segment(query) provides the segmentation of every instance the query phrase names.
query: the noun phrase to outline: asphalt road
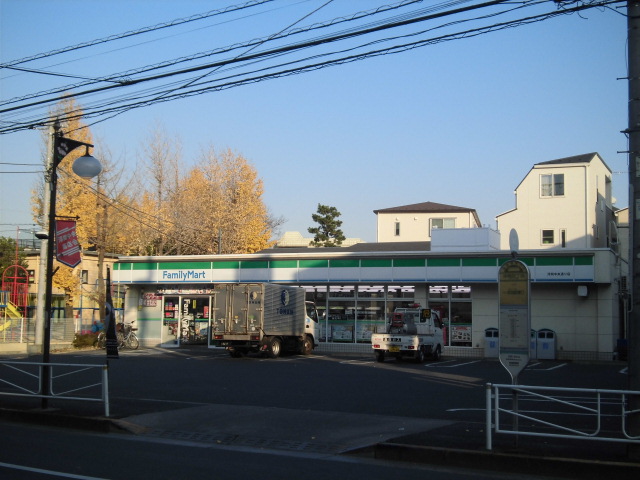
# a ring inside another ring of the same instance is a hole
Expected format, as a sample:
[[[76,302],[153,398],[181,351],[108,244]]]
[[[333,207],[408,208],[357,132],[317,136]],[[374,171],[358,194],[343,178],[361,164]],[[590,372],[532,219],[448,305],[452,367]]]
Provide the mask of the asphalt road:
[[[261,466],[247,463],[246,453],[255,454],[268,465],[266,479],[281,463],[291,467],[278,478],[297,478],[301,471],[323,472],[303,476],[307,479],[349,475],[355,478],[389,478],[395,469],[424,469],[429,467],[394,464],[338,455],[343,450],[398,438],[414,438],[418,443],[437,431],[450,447],[465,446],[471,424],[481,431],[485,420],[485,384],[511,384],[510,376],[497,360],[458,358],[420,364],[390,360],[379,364],[368,354],[315,354],[307,357],[295,355],[272,359],[252,356],[236,359],[221,351],[193,347],[174,350],[153,349],[123,350],[119,359],[109,361],[110,407],[112,417],[142,429],[140,435],[101,434],[13,425],[3,425],[0,446],[0,477],[5,468],[14,473],[5,478],[17,478],[25,472],[49,474],[17,469],[13,465],[59,472],[90,472],[89,478],[132,478],[128,472],[110,469],[113,465],[103,462],[103,457],[121,459],[129,459],[130,473],[138,478],[183,478],[180,467],[190,464],[188,478],[208,478],[204,472],[216,471],[215,478],[249,477],[236,469],[258,475]],[[548,361],[531,363],[520,375],[520,384],[577,388],[626,389],[627,376],[620,363],[587,364]],[[57,412],[89,417],[103,415],[101,404],[51,399],[48,405]],[[104,364],[105,352],[93,350],[52,355],[51,362]],[[431,467],[430,478],[501,478],[496,472],[485,474]],[[0,397],[0,408],[37,409],[40,400]],[[73,446],[73,457],[57,460],[66,450],[34,456],[33,451],[47,451],[49,444]],[[521,475],[508,474],[505,478],[535,478],[526,471]],[[47,439],[29,444],[28,438]],[[94,449],[100,460],[91,461]],[[15,440],[24,436],[24,444]]]

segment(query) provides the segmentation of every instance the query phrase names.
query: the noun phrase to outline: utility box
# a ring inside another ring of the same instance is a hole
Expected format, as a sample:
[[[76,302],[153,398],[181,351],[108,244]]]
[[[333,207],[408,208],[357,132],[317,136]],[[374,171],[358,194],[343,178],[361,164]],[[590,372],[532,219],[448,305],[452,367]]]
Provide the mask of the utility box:
[[[499,357],[499,330],[496,328],[487,328],[485,331],[484,358],[495,358]]]
[[[537,332],[537,359],[556,359],[556,334],[553,330],[547,329],[542,329]]]

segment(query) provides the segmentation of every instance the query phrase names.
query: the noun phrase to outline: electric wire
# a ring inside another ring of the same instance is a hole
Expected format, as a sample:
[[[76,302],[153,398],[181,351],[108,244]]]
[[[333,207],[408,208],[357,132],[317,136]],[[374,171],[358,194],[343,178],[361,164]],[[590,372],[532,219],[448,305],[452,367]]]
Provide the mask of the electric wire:
[[[264,43],[266,39],[256,39],[251,41],[219,48],[182,57],[175,59],[117,73],[90,81],[63,86],[58,88],[13,98],[0,103],[0,106],[42,96],[58,94],[98,82],[115,82],[126,83],[131,76],[180,64],[215,55],[231,52],[236,49],[247,48]],[[281,35],[271,36],[270,41],[308,32],[314,30],[328,27],[340,23],[353,21],[422,1],[423,0],[404,0],[396,4],[380,7],[376,9],[354,14],[347,18],[341,17],[327,23],[315,24],[308,27],[285,32]],[[470,0],[456,0],[452,3],[472,1]]]
[[[0,69],[25,63],[40,59],[49,57],[105,43],[155,31],[191,22],[196,21],[231,12],[241,10],[273,1],[274,0],[253,0],[243,4],[230,6],[220,10],[215,10],[168,22],[146,27],[136,30],[122,33],[59,49],[30,56],[0,64]]]
[[[266,80],[324,68],[338,64],[348,63],[366,58],[405,51],[422,46],[463,38],[467,38],[490,32],[525,24],[540,21],[559,15],[573,13],[575,9],[556,11],[539,15],[464,31],[409,43],[385,48],[324,62],[304,66],[240,80],[196,89],[191,91],[169,96],[154,102],[144,100],[119,106],[107,107],[103,105],[94,111],[87,107],[83,112],[77,112],[69,118],[78,118],[83,116],[87,118],[119,111],[123,108],[138,108],[163,101],[167,101],[202,94],[211,91],[217,91]],[[592,7],[581,6],[579,10]]]
[[[302,73],[382,55],[387,55],[455,39],[466,38],[547,19],[560,15],[580,12],[592,8],[624,3],[620,0],[589,2],[570,2],[573,6],[564,5],[558,10],[537,15],[431,38],[334,59],[328,61],[275,71],[251,77],[257,70],[240,73],[235,77],[247,77],[234,81],[227,81],[216,84],[221,79],[214,79],[203,84],[197,83],[203,76],[189,80],[182,84],[197,87],[187,91],[177,92],[179,81],[159,86],[133,94],[128,94],[86,105],[83,111],[70,112],[69,118],[90,118],[118,114],[124,111],[187,97],[259,82],[270,79]],[[156,81],[209,69],[223,72],[222,67],[233,68],[235,64],[249,65],[308,48],[340,41],[375,32],[400,26],[452,15],[458,13],[500,4],[512,4],[512,2],[494,1],[416,17],[412,17],[353,30],[278,47],[248,55],[242,55],[197,66],[137,79],[131,79],[127,86]],[[20,110],[20,115],[28,114],[19,121],[9,122],[6,115],[0,124],[0,134],[47,125],[50,118],[38,115],[40,101],[29,104],[2,110],[5,114],[14,110]],[[123,86],[118,84],[100,87],[82,92],[76,92],[68,97],[90,96]],[[271,70],[320,57],[316,55],[276,65],[272,65],[261,70]],[[540,4],[542,0],[518,2],[527,6]],[[340,50],[323,54],[327,56],[339,54],[346,50]],[[394,40],[401,36],[374,41],[376,43]],[[351,49],[362,48],[373,43],[369,42],[356,46]],[[429,29],[407,35],[417,35],[434,29]],[[483,17],[476,17],[466,21],[477,20]],[[50,99],[42,103],[50,103],[55,99]]]

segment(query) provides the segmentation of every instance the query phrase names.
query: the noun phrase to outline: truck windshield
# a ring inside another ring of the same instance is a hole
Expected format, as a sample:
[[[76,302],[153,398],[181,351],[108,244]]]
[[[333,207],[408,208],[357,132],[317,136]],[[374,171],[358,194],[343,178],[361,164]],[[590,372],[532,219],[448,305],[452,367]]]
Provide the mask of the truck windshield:
[[[317,323],[318,321],[318,316],[316,308],[314,304],[310,303],[306,303],[306,310],[307,316]]]

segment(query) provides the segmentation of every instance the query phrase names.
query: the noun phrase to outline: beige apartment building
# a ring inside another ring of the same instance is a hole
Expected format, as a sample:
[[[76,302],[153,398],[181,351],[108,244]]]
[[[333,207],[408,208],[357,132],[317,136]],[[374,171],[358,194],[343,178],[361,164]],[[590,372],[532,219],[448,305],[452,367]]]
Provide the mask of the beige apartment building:
[[[377,242],[430,241],[432,229],[446,229],[477,228],[482,226],[475,209],[448,205],[432,202],[421,203],[375,210],[377,227]]]
[[[617,243],[616,224],[612,194],[612,172],[597,152],[537,163],[534,165],[515,190],[516,208],[496,216],[497,226],[501,233],[501,249],[509,250],[509,233],[513,230],[517,232],[520,249],[606,248]]]

